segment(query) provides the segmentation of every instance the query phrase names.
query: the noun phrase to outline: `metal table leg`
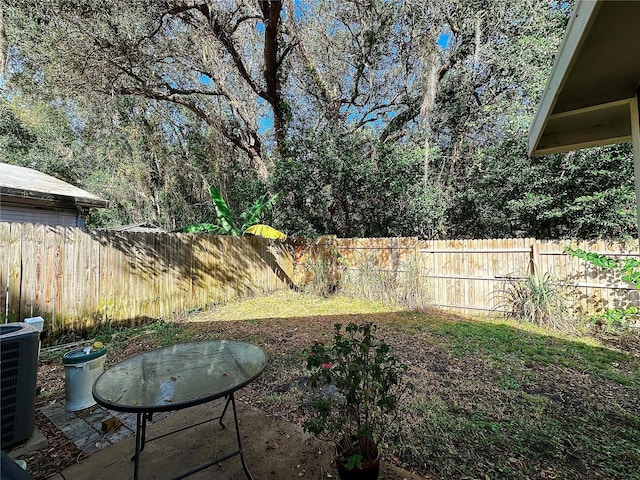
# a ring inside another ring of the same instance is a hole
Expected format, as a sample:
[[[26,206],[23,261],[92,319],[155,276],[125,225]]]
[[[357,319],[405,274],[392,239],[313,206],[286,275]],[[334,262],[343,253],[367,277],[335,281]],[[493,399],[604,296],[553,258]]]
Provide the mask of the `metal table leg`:
[[[236,433],[238,445],[238,451],[243,469],[247,478],[250,480],[253,480],[251,474],[249,473],[247,465],[246,465],[243,453],[241,437],[239,428],[239,424],[236,410],[235,401],[233,393],[231,393],[230,396],[234,418],[235,425],[236,429]]]
[[[228,407],[230,403],[233,396],[232,394],[226,397],[226,400],[225,405],[221,414],[218,418],[219,420],[219,424],[223,429],[227,429],[223,422],[224,417]]]
[[[135,438],[135,452],[132,458],[134,462],[134,480],[138,480],[139,464],[139,460],[140,454],[144,449],[146,441],[146,432],[147,420],[152,421],[152,413],[143,413],[137,413],[136,429]]]
[[[226,455],[217,458],[205,464],[195,468],[179,476],[175,477],[171,480],[180,480],[235,456],[239,456],[243,470],[248,480],[253,480],[245,461],[243,451],[240,430],[234,395],[231,393],[226,398],[224,407],[220,416],[215,418],[196,423],[146,440],[146,431],[147,421],[152,421],[152,413],[138,413],[136,425],[135,452],[132,458],[134,462],[134,480],[138,480],[139,470],[139,459],[147,441],[152,441],[209,422],[213,420],[217,420],[222,429],[227,429],[222,420],[230,405],[233,413],[238,449]]]

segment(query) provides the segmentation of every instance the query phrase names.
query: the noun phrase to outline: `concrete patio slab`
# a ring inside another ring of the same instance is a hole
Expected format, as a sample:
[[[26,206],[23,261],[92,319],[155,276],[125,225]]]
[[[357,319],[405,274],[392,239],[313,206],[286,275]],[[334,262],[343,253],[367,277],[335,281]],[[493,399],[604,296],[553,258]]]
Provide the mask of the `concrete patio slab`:
[[[255,480],[321,479],[337,478],[331,445],[306,434],[298,427],[282,419],[269,416],[262,412],[237,401],[238,414],[246,464]],[[231,412],[227,412],[225,419],[226,429],[222,429],[217,422],[210,422],[148,443],[141,455],[140,466],[140,479],[165,479],[173,477],[236,449],[236,435]],[[134,436],[130,436],[108,446],[60,473],[64,480],[105,480],[133,478],[133,463],[130,459],[134,451]],[[175,412],[147,427],[147,437],[154,437],[220,414],[222,401]],[[246,479],[240,460],[237,456],[189,477],[195,479],[215,479],[235,480]],[[420,477],[388,465],[383,465],[380,479],[397,480],[416,480]]]

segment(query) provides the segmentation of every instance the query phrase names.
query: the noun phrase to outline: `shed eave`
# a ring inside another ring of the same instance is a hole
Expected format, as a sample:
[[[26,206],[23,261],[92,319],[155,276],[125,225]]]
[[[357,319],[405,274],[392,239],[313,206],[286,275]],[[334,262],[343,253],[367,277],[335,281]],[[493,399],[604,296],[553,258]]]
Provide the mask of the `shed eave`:
[[[61,205],[74,206],[78,208],[107,208],[109,204],[107,200],[102,199],[98,197],[81,197],[70,195],[62,195],[21,189],[17,189],[8,187],[0,186],[0,196],[6,201],[10,201],[21,204],[21,200],[41,201],[43,205],[48,204],[52,206],[59,206]]]

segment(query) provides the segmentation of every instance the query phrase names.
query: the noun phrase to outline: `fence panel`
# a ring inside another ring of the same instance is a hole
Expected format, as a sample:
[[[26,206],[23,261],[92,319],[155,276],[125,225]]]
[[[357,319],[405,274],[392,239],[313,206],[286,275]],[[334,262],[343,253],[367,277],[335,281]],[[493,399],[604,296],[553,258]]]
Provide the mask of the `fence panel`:
[[[531,239],[486,239],[484,240],[447,240],[423,241],[419,242],[420,263],[423,267],[425,279],[432,285],[434,306],[465,312],[471,312],[499,310],[499,295],[505,284],[512,278],[518,278],[527,275],[531,257],[531,246],[535,241]]]
[[[381,299],[392,300],[389,296],[391,292],[397,290],[398,286],[405,285],[403,295],[412,295],[416,293],[406,276],[417,275],[416,265],[418,260],[416,255],[418,239],[413,237],[400,237],[396,238],[365,238],[335,239],[333,247],[339,255],[335,271],[336,276],[342,276],[342,287],[349,295],[361,295],[367,298],[372,298],[372,294],[377,289]]]
[[[247,237],[237,238],[200,235],[100,231],[88,232],[78,228],[25,224],[0,223],[0,280],[1,322],[22,320],[31,315],[42,315],[48,332],[65,328],[78,329],[108,321],[134,323],[146,318],[168,317],[177,312],[231,299],[241,295],[261,293],[290,287],[293,265],[289,247],[282,245],[273,245],[264,239]]]

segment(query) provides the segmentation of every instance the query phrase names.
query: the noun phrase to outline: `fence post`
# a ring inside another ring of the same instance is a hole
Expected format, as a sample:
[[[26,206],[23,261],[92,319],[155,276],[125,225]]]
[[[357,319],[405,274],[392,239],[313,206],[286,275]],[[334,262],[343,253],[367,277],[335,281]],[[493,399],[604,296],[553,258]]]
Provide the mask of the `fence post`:
[[[529,271],[530,275],[536,277],[534,278],[539,279],[540,275],[539,266],[539,257],[540,259],[539,250],[539,246],[537,241],[534,238],[532,245],[531,243],[530,252]]]

